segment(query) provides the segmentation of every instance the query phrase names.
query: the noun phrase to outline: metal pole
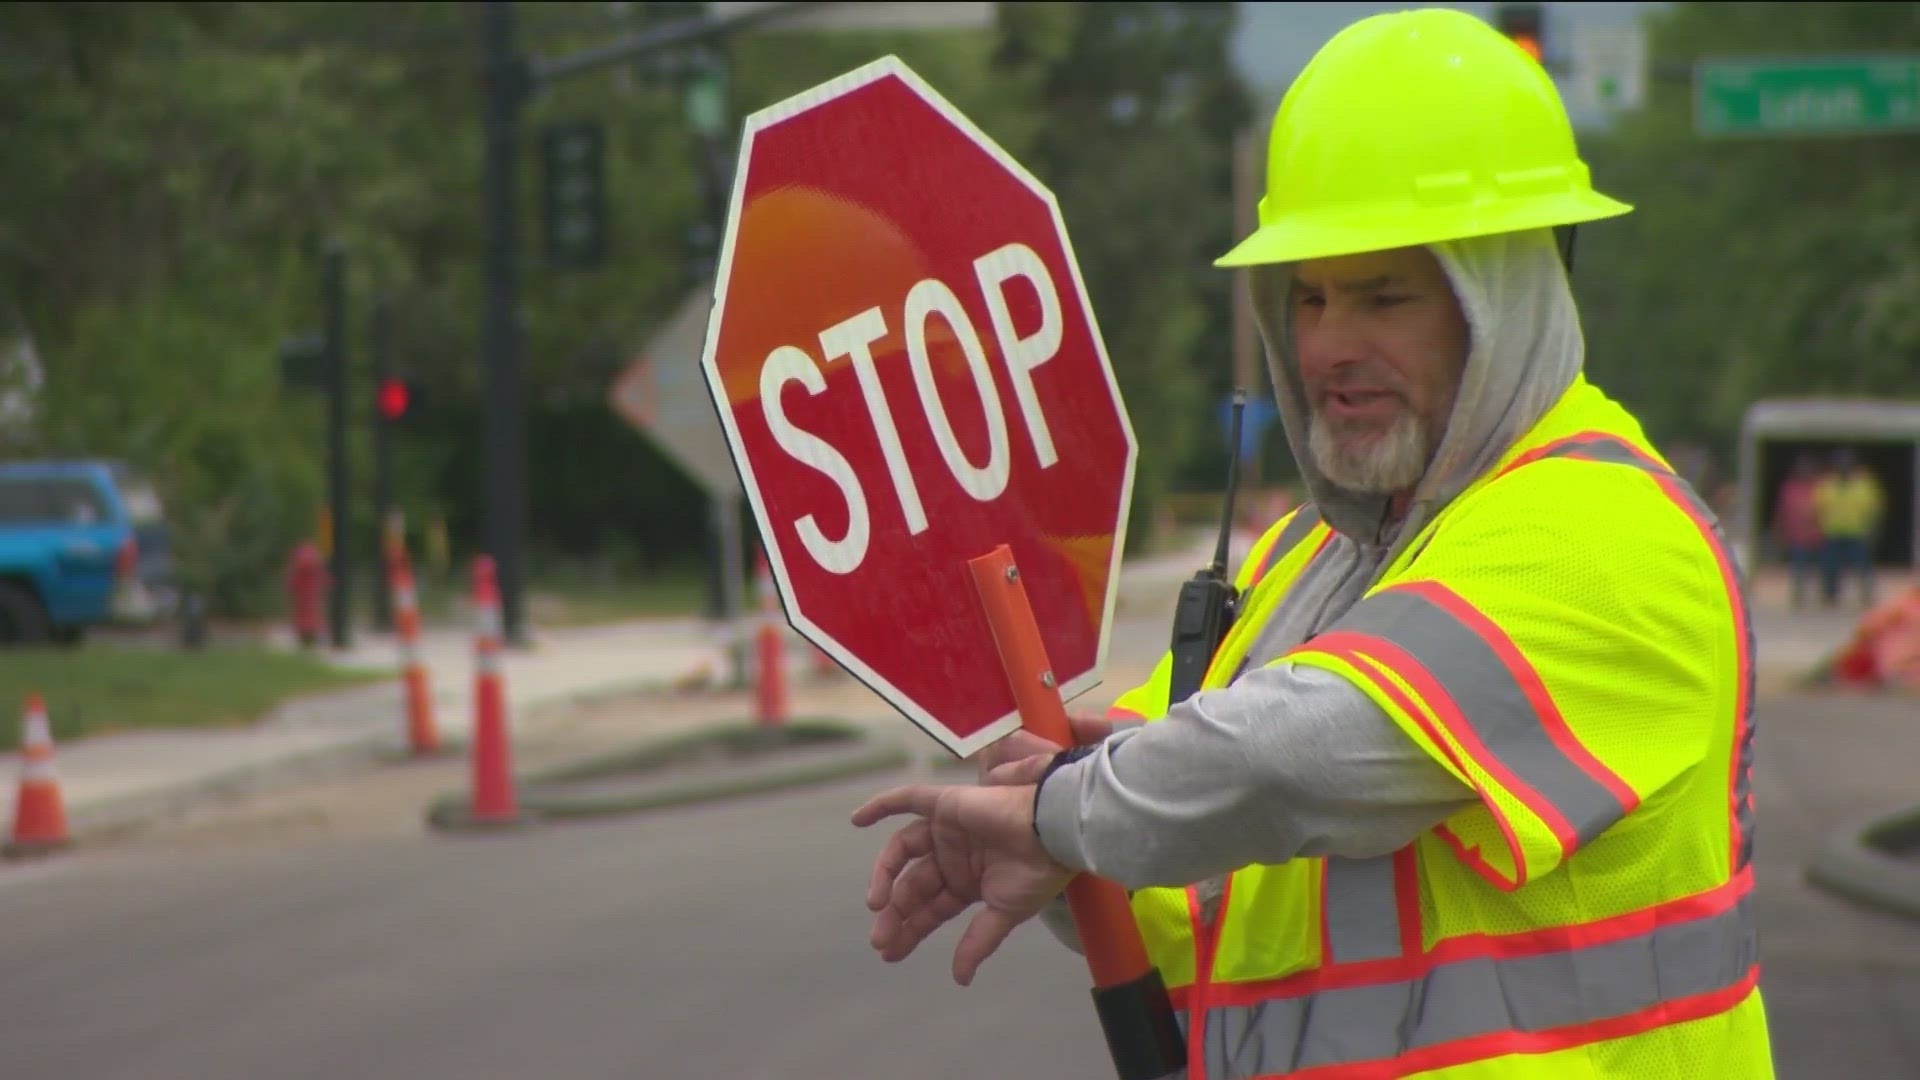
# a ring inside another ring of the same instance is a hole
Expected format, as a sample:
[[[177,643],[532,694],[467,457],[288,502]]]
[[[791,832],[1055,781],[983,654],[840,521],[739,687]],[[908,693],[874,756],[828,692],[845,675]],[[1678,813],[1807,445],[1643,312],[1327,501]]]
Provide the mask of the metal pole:
[[[535,59],[530,68],[532,80],[542,85],[558,79],[635,59],[676,47],[802,15],[831,5],[819,2],[770,2],[742,8],[727,16],[685,19],[663,26],[627,36],[605,45],[586,49],[557,59]]]
[[[1738,568],[1745,582],[1751,583],[1759,569],[1765,549],[1765,528],[1761,521],[1760,484],[1759,470],[1762,460],[1758,436],[1749,424],[1743,424],[1739,433],[1737,449],[1738,495],[1737,528],[1740,534],[1737,551],[1744,556]],[[1710,497],[1711,492],[1701,492],[1701,497]]]
[[[1257,395],[1262,382],[1258,370],[1259,345],[1253,307],[1250,272],[1243,269],[1234,272],[1232,340],[1235,386]],[[1235,136],[1232,153],[1232,197],[1236,236],[1249,236],[1255,227],[1256,216],[1259,133],[1255,126],[1244,126]],[[1250,490],[1257,493],[1262,479],[1262,454],[1257,451],[1246,464],[1246,482]],[[1240,447],[1236,446],[1229,452],[1237,456]]]
[[[374,522],[377,536],[374,551],[384,554],[384,531],[393,503],[393,423],[381,410],[378,393],[392,372],[390,345],[392,305],[388,297],[382,296],[376,300],[371,316],[370,350],[376,390],[373,414],[375,467],[373,489],[375,508]],[[383,559],[376,559],[374,620],[377,629],[384,631],[392,629],[392,590]]]
[[[1920,573],[1920,442],[1916,442],[1912,448],[1912,465],[1910,475],[1910,501],[1911,509],[1909,522],[1910,568]]]
[[[328,417],[330,520],[330,552],[329,627],[333,648],[346,650],[351,644],[349,592],[351,563],[349,557],[351,530],[348,526],[349,502],[348,441],[348,369],[346,339],[345,252],[339,241],[329,241],[323,254],[322,297],[325,353],[328,384]]]
[[[737,688],[746,684],[750,661],[749,644],[740,620],[743,609],[743,583],[741,577],[744,568],[743,529],[740,494],[729,492],[712,496],[715,504],[720,542],[722,624],[726,629],[729,650],[732,661],[732,685]]]
[[[485,543],[497,566],[505,642],[516,647],[525,645],[521,548],[525,529],[524,460],[518,295],[518,239],[517,230],[518,114],[528,85],[524,58],[515,50],[512,5],[506,0],[488,0],[484,8],[486,80],[485,157],[486,300],[483,316],[483,357],[487,376],[485,437]]]

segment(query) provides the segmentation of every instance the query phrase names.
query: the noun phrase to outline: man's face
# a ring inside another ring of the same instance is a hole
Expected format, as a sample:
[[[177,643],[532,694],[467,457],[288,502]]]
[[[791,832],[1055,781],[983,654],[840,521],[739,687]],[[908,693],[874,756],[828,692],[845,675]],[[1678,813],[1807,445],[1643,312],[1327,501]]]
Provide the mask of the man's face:
[[[1296,266],[1290,303],[1295,347],[1311,419],[1310,446],[1316,464],[1336,485],[1375,495],[1405,492],[1417,483],[1445,431],[1469,348],[1469,326],[1438,259],[1425,247],[1410,248],[1308,261]]]

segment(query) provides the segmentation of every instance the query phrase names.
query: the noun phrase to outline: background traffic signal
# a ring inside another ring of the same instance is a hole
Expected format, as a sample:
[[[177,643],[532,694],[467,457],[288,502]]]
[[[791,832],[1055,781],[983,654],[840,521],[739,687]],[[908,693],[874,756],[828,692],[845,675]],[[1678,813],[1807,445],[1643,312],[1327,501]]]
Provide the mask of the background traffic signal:
[[[605,130],[597,121],[555,123],[542,131],[541,142],[543,221],[548,261],[557,268],[584,269],[600,265],[607,255],[607,196]]]
[[[423,405],[422,387],[418,381],[411,376],[400,374],[391,374],[380,377],[376,386],[376,408],[380,417],[390,423],[398,423],[418,415]]]
[[[278,356],[282,386],[289,389],[319,391],[327,388],[327,361],[325,341],[319,332],[310,332],[286,337],[278,346]]]
[[[1515,42],[1537,62],[1545,65],[1547,56],[1543,32],[1544,14],[1540,4],[1526,3],[1522,4],[1497,4],[1494,13],[1494,25],[1503,34]]]

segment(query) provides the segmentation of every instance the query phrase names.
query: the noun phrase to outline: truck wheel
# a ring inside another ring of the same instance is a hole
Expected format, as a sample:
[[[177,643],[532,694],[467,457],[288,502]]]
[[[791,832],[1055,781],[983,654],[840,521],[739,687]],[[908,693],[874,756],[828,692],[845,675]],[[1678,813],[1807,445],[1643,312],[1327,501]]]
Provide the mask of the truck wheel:
[[[0,646],[39,646],[49,642],[53,634],[53,628],[44,606],[32,591],[16,582],[0,581]]]
[[[82,624],[67,624],[53,627],[51,633],[52,641],[60,647],[70,649],[77,648],[82,645],[85,639],[87,627]]]

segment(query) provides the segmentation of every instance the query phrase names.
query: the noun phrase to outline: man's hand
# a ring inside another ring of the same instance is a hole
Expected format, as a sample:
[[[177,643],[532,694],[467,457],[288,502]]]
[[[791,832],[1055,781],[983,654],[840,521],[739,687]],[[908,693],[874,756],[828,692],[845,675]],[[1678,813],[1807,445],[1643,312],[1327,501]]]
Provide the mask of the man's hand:
[[[985,784],[1006,783],[1033,783],[1039,774],[1036,770],[1032,773],[1033,779],[993,779],[993,773],[1008,764],[1038,757],[1043,763],[1064,748],[1024,729],[1019,729],[981,750],[976,756],[981,782]],[[1114,726],[1111,721],[1096,718],[1073,716],[1069,721],[1077,744],[1083,744],[1102,741],[1113,733]],[[1000,775],[1012,777],[1027,775],[1026,771],[1008,773],[1003,771]]]
[[[1033,828],[1033,786],[982,787],[917,785],[884,791],[854,812],[852,822],[861,828],[904,812],[918,817],[890,837],[876,863],[866,896],[868,909],[877,913],[870,940],[888,963],[904,959],[931,933],[978,901],[985,906],[969,923],[955,950],[952,970],[956,983],[969,986],[982,962],[995,951],[1016,926],[1035,915],[1063,890],[1075,873],[1053,861],[1040,844]]]

